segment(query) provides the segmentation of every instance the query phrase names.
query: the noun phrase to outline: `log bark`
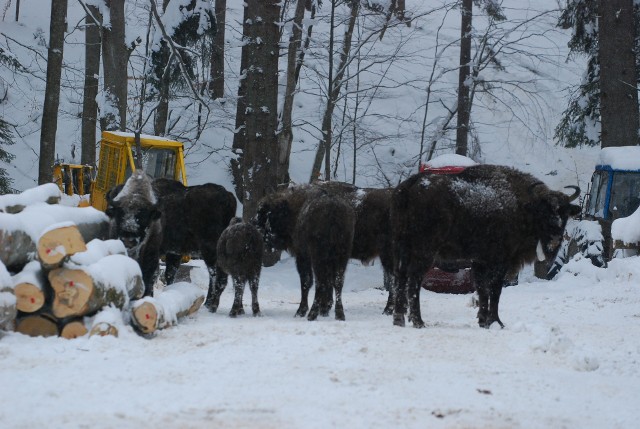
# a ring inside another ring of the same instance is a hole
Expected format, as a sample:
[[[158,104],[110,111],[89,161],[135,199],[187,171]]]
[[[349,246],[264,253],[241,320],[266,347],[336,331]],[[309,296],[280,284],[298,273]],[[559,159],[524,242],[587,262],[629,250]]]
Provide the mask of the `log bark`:
[[[18,319],[15,331],[17,332],[34,337],[38,336],[42,336],[46,337],[51,336],[59,336],[59,330],[57,322],[55,318],[48,314],[42,313],[44,314],[38,314],[30,315]]]
[[[131,258],[121,255],[112,255],[86,267],[66,265],[50,272],[48,277],[54,292],[52,307],[53,315],[59,318],[73,316],[91,315],[107,305],[112,305],[121,309],[129,304],[129,300],[142,297],[145,290],[139,265]]]
[[[12,287],[12,281],[10,276],[4,265],[0,262],[0,330],[9,330],[13,329],[17,313],[15,296]]]
[[[84,323],[82,319],[75,319],[68,322],[64,323],[60,331],[60,337],[68,339],[72,339],[84,336],[88,333],[88,330]]]
[[[150,334],[159,329],[163,329],[177,324],[179,319],[194,313],[198,310],[204,301],[205,297],[204,291],[191,283],[181,282],[168,286],[157,298],[147,297],[133,303],[131,314],[131,322],[134,328],[143,334]]]
[[[60,267],[69,256],[79,252],[84,252],[88,249],[76,225],[69,223],[55,224],[45,230],[38,240],[37,249],[37,256],[44,269],[49,270]]]
[[[52,183],[47,183],[27,190],[19,194],[8,194],[0,196],[0,212],[12,214],[18,213],[25,209],[28,206],[38,203],[55,204],[59,203],[62,194],[56,184]]]
[[[32,261],[25,266],[23,270],[12,278],[13,282],[14,291],[16,299],[16,306],[17,310],[26,313],[33,313],[41,309],[45,303],[46,299],[45,289],[46,281],[40,265],[37,261]]]

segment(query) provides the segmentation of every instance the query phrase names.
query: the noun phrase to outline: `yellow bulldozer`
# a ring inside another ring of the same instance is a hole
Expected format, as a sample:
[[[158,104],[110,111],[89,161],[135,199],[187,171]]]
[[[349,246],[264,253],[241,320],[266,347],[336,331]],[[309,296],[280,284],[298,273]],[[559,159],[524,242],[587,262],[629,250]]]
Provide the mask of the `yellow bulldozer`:
[[[106,194],[110,189],[119,184],[123,184],[136,168],[135,158],[136,154],[135,135],[131,133],[112,131],[103,131],[102,136],[96,174],[92,166],[63,163],[57,163],[54,167],[54,180],[58,185],[62,192],[68,195],[90,195],[89,200],[81,200],[80,205],[90,205],[103,212],[106,208]],[[163,177],[177,180],[187,186],[187,180],[184,159],[184,147],[183,143],[156,136],[140,135],[140,141],[142,152],[142,167],[146,173],[155,178]]]

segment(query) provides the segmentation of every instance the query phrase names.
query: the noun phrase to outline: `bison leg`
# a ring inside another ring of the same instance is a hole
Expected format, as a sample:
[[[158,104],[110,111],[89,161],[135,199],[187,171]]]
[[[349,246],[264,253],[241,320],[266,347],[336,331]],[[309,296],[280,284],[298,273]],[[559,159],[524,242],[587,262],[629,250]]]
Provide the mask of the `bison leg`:
[[[396,290],[393,294],[395,298],[393,317],[393,324],[397,326],[405,327],[405,316],[407,304],[407,277],[406,272],[398,272],[396,278],[396,282],[394,286]]]
[[[295,315],[297,317],[304,317],[309,309],[308,304],[308,297],[309,291],[313,285],[313,273],[310,260],[307,255],[298,255],[296,258],[296,267],[300,277],[301,285],[301,301],[298,309]]]
[[[321,282],[316,279],[316,287],[314,296],[314,300],[310,310],[309,311],[307,318],[310,322],[316,320],[319,314],[321,305],[323,301],[323,297],[327,291],[323,290],[328,287],[322,282]]]
[[[243,297],[245,286],[245,281],[242,279],[233,276],[234,294],[234,301],[231,310],[229,314],[230,317],[235,317],[239,315],[245,314],[243,306]]]
[[[172,284],[174,280],[176,274],[179,268],[182,257],[181,255],[172,253],[167,253],[165,256],[166,269],[165,270],[165,280],[167,285]]]
[[[150,251],[147,253],[145,253],[141,259],[140,265],[142,273],[144,286],[145,286],[144,296],[153,296],[154,287],[155,283],[159,276],[159,253],[157,252]]]
[[[479,299],[478,322],[480,327],[489,328],[493,322],[497,322],[501,327],[505,327],[499,318],[498,308],[501,291],[505,280],[506,270],[502,269],[493,269],[477,264],[473,264],[472,269],[478,293]]]
[[[422,328],[426,326],[421,317],[420,300],[421,280],[421,276],[414,273],[408,277],[407,288],[407,297],[409,305],[409,319],[412,323],[414,328]]]
[[[249,282],[252,298],[252,311],[254,316],[262,316],[259,305],[258,299],[258,295],[259,277],[255,277],[257,278],[252,278]]]
[[[336,300],[335,305],[335,320],[345,321],[346,320],[343,306],[341,298],[342,296],[342,291],[344,283],[344,271],[340,272],[334,280],[334,284]]]
[[[388,300],[386,305],[383,311],[383,314],[388,315],[392,315],[393,313],[395,301],[395,293],[397,292],[396,279],[392,272],[385,269],[384,272],[384,286],[388,293]]]
[[[220,296],[226,287],[228,275],[218,267],[208,267],[210,280],[209,284],[209,288],[205,305],[209,310],[211,312],[216,312],[219,305]]]
[[[328,316],[330,311],[333,306],[333,288],[328,287],[323,289],[321,298],[320,303],[320,315],[324,317]]]

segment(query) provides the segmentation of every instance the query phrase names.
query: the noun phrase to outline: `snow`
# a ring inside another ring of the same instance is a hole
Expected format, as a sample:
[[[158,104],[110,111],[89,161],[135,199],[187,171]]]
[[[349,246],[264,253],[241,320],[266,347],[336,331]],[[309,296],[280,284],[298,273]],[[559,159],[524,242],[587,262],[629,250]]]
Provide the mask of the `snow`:
[[[640,146],[626,146],[622,147],[613,147],[603,148],[600,153],[598,165],[610,165],[613,169],[626,170],[640,170]]]
[[[640,208],[630,215],[630,216],[614,220],[611,227],[611,235],[614,240],[620,240],[626,243],[636,243],[640,242]]]
[[[332,317],[313,322],[294,317],[300,295],[294,261],[289,258],[263,271],[259,292],[264,318],[247,315],[234,319],[227,317],[234,297],[231,290],[224,291],[218,313],[212,314],[203,309],[148,341],[122,327],[119,337],[96,337],[68,340],[57,338],[30,338],[11,332],[0,341],[0,377],[7,388],[0,390],[0,426],[18,428],[56,423],[58,427],[126,428],[144,426],[203,428],[208,427],[323,427],[412,428],[492,427],[529,428],[569,427],[592,428],[627,428],[636,426],[635,406],[640,378],[640,329],[638,325],[640,258],[617,260],[610,268],[561,273],[559,281],[535,281],[523,275],[519,286],[503,289],[500,314],[507,328],[486,330],[476,326],[475,309],[468,307],[469,296],[421,293],[425,330],[394,327],[390,318],[381,314],[386,300],[380,267],[349,263],[344,298],[347,322],[337,322]]]
[[[477,163],[468,157],[456,154],[445,154],[436,157],[425,163],[425,168],[439,168],[451,166],[469,167],[470,166],[477,165]]]
[[[19,206],[25,207],[40,202],[45,202],[50,199],[60,199],[62,194],[57,185],[53,183],[45,184],[29,189],[19,194],[14,194],[0,195],[0,212],[6,212],[8,208]]]
[[[89,265],[98,261],[106,256],[118,254],[124,255],[128,254],[125,247],[121,240],[106,240],[94,239],[86,244],[87,250],[83,252],[76,253],[70,257],[70,262],[77,265]]]

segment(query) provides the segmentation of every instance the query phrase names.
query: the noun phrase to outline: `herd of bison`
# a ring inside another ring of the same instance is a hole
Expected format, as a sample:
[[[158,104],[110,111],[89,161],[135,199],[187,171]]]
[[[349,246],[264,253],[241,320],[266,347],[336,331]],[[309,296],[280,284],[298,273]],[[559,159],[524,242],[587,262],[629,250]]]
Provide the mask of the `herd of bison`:
[[[111,236],[122,240],[131,256],[140,264],[147,295],[151,295],[159,270],[159,257],[165,255],[167,285],[173,281],[183,254],[196,255],[206,263],[210,278],[206,307],[215,313],[230,274],[233,282],[235,296],[230,316],[244,314],[242,299],[246,282],[251,290],[253,315],[261,314],[257,294],[264,251],[287,251],[294,257],[301,284],[301,299],[296,315],[311,320],[328,315],[335,303],[335,319],[345,320],[342,292],[348,260],[352,258],[367,262],[379,257],[384,271],[384,284],[389,293],[384,313],[393,315],[393,325],[404,326],[406,312],[414,327],[423,327],[419,300],[422,278],[431,267],[461,261],[470,266],[478,296],[478,322],[481,327],[489,327],[494,321],[503,326],[498,313],[500,295],[504,282],[537,257],[553,258],[559,247],[567,220],[580,212],[580,206],[571,203],[579,194],[579,188],[571,195],[552,190],[533,176],[508,167],[491,165],[475,165],[454,174],[417,173],[393,188],[378,189],[357,187],[347,183],[329,182],[291,186],[261,199],[255,218],[245,222],[235,217],[237,203],[234,195],[220,185],[208,184],[188,187],[169,179],[151,179],[142,172],[135,172],[125,184],[112,189],[107,196]],[[309,309],[308,295],[315,281],[314,301]]]

